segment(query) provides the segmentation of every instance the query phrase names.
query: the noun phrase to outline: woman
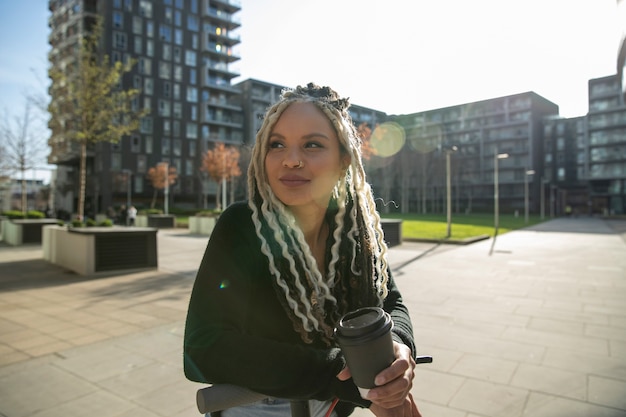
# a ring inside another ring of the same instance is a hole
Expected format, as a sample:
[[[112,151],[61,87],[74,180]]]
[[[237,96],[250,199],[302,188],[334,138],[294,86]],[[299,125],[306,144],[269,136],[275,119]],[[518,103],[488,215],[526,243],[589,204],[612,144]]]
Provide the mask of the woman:
[[[412,385],[415,351],[409,315],[390,273],[386,258],[387,251],[371,191],[366,181],[360,153],[360,143],[348,111],[348,101],[329,88],[310,85],[283,92],[280,100],[269,109],[258,133],[248,173],[248,202],[234,204],[223,212],[212,234],[197,275],[189,306],[185,335],[185,374],[191,380],[204,383],[227,383],[242,386],[266,395],[273,400],[225,411],[222,416],[290,415],[286,399],[310,399],[312,414],[323,416],[334,398],[339,399],[333,415],[348,416],[356,406],[367,407],[378,416],[420,416],[409,392]],[[346,313],[365,306],[381,306],[394,320],[393,336],[396,361],[377,376],[377,386],[363,400],[351,379],[343,356],[332,337],[335,324]]]

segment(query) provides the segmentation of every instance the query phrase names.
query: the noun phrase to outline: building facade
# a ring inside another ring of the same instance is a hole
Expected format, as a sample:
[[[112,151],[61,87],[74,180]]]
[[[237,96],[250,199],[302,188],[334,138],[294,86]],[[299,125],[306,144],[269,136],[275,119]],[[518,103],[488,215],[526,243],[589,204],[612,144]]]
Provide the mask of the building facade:
[[[102,51],[114,61],[137,61],[131,72],[124,76],[123,87],[140,89],[141,93],[132,106],[149,111],[142,119],[139,131],[115,144],[99,143],[90,146],[88,152],[85,212],[89,215],[105,211],[107,207],[125,202],[129,183],[135,205],[146,206],[154,192],[146,176],[149,168],[164,162],[176,168],[178,180],[170,189],[170,195],[179,207],[199,207],[203,194],[217,187],[200,170],[202,155],[217,142],[239,145],[243,143],[243,120],[238,89],[231,86],[231,80],[238,75],[231,65],[239,59],[234,47],[240,42],[236,29],[241,25],[236,14],[240,9],[239,0],[50,0],[50,64],[52,68],[64,68],[74,60],[78,43],[97,17],[103,20]],[[49,162],[57,165],[63,173],[58,177],[67,179],[64,190],[69,193],[75,209],[78,183],[78,154],[76,144],[63,139],[63,131],[56,131],[50,140],[51,151]]]

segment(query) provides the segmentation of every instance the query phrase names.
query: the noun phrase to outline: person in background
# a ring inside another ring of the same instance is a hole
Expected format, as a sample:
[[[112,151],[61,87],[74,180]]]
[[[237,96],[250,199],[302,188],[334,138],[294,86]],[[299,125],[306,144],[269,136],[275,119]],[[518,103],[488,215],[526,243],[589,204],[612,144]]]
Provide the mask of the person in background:
[[[357,407],[367,407],[377,416],[420,416],[410,391],[414,374],[415,347],[409,314],[391,274],[387,259],[387,249],[371,189],[366,180],[361,155],[361,144],[348,112],[349,102],[331,89],[311,84],[284,91],[278,102],[269,108],[257,136],[248,173],[248,201],[233,204],[221,214],[209,241],[198,271],[189,303],[184,340],[184,370],[188,379],[201,383],[234,384],[267,395],[267,399],[251,405],[232,408],[222,412],[222,416],[290,416],[289,399],[309,399],[312,416],[323,416],[334,407],[333,416],[347,416]],[[380,306],[392,316],[395,362],[376,376],[377,386],[363,399],[352,380],[343,355],[332,335],[335,325],[345,313],[370,306]]]
[[[133,206],[131,205],[128,210],[127,212],[128,220],[128,225],[130,226],[134,226],[137,214],[137,209]]]

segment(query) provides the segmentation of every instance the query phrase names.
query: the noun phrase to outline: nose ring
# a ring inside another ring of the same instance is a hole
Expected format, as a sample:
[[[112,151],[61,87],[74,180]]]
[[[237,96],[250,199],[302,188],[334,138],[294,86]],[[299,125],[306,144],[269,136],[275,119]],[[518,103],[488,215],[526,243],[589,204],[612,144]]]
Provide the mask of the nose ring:
[[[297,166],[295,167],[298,168],[302,168],[304,165],[302,161],[300,159],[299,162]]]

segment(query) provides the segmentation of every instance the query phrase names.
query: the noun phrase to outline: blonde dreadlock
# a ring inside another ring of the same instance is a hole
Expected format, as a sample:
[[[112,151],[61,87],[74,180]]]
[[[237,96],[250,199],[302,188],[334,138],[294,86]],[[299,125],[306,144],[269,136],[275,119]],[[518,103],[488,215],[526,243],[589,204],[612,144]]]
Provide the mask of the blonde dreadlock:
[[[309,83],[306,87],[299,86],[292,90],[284,90],[279,101],[269,108],[257,136],[248,173],[249,204],[256,232],[261,242],[261,251],[268,258],[270,270],[275,279],[275,286],[285,297],[281,301],[296,330],[305,342],[310,343],[315,339],[320,339],[328,345],[332,344],[332,333],[336,321],[348,311],[366,305],[380,305],[387,295],[388,272],[387,249],[371,189],[366,180],[361,157],[361,143],[348,111],[349,103],[347,98],[341,98],[333,89]],[[304,237],[293,216],[271,190],[265,170],[265,160],[268,150],[268,141],[271,131],[283,112],[290,104],[303,102],[313,103],[328,117],[336,131],[342,150],[350,154],[350,165],[335,187],[327,215],[332,238],[327,276],[323,276]],[[350,262],[345,262],[345,256],[350,256]]]

